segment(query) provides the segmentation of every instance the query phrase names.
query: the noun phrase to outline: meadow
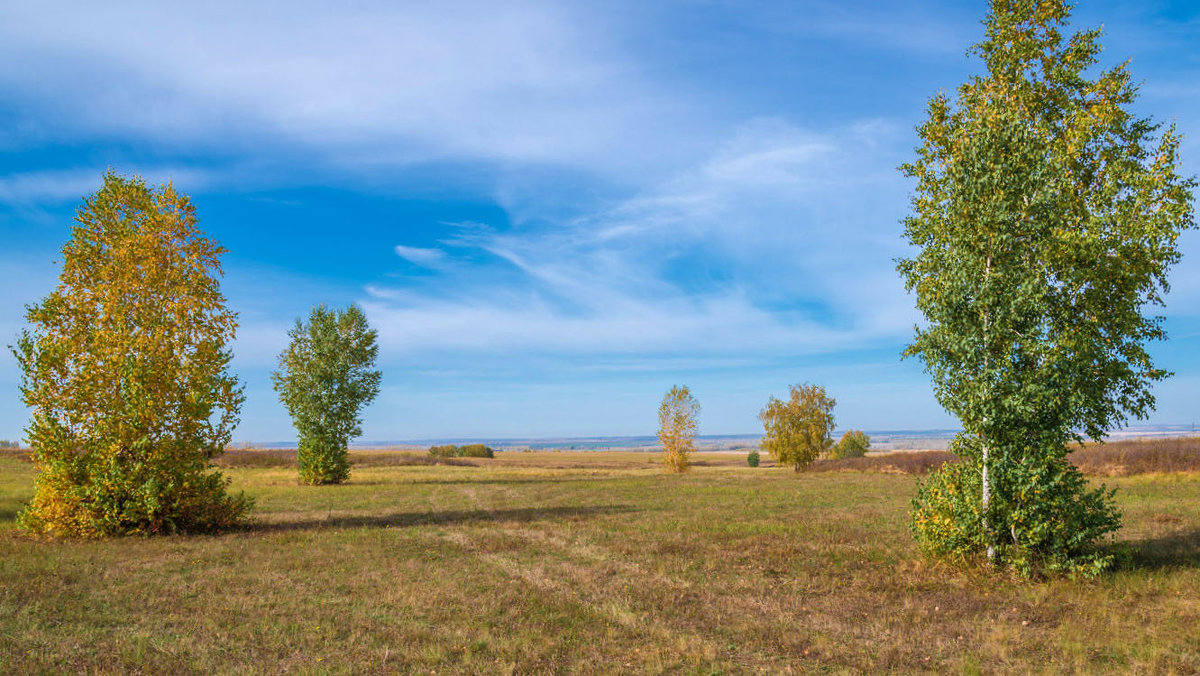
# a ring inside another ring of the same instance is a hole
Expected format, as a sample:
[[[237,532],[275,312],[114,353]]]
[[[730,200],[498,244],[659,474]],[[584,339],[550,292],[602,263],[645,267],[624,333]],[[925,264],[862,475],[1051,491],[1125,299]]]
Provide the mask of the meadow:
[[[937,458],[919,453],[871,456],[848,463],[820,463],[810,472],[745,467],[744,454],[703,454],[687,475],[665,475],[655,454],[606,452],[504,452],[494,459],[433,459],[406,453],[357,453],[349,484],[318,487],[297,485],[294,458],[285,451],[233,451],[220,460],[234,487],[256,497],[255,522],[244,530],[214,537],[136,537],[98,541],[36,539],[17,532],[13,519],[32,492],[33,466],[18,453],[0,454],[0,673],[33,672],[560,673],[679,672],[1200,673],[1200,466],[1200,441],[1156,451],[1106,448],[1089,473],[1115,487],[1126,522],[1115,545],[1123,554],[1121,568],[1094,581],[1055,579],[1030,582],[976,570],[958,571],[920,558],[907,530],[907,510],[917,475]]]

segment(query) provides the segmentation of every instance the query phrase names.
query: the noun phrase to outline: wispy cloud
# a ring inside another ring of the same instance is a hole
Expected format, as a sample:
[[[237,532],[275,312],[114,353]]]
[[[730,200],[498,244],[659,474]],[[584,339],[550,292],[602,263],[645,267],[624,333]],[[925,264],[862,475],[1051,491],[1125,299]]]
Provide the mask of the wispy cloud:
[[[21,207],[26,207],[50,203],[75,202],[85,195],[95,192],[100,186],[105,166],[88,169],[38,171],[0,176],[0,204]],[[211,184],[211,176],[208,172],[192,169],[132,166],[118,168],[122,174],[140,176],[152,184],[161,184],[172,181],[191,190],[203,189]]]
[[[600,16],[581,15],[584,9],[539,2],[490,3],[473,1],[432,5],[357,2],[352,8],[301,2],[217,2],[188,5],[135,4],[103,7],[87,3],[5,4],[0,10],[0,81],[9,94],[37,103],[45,116],[42,133],[70,140],[81,134],[120,134],[195,147],[239,137],[254,144],[297,145],[327,152],[329,161],[362,166],[456,159],[560,164],[597,169],[619,165],[629,169],[648,162],[633,151],[669,126],[678,135],[688,127],[670,100],[642,78],[617,45],[606,42]],[[62,92],[74,92],[71,106],[49,106]]]
[[[395,253],[402,258],[417,265],[425,267],[435,267],[445,259],[445,252],[439,249],[433,248],[426,248],[398,245],[394,247]]]
[[[432,292],[447,280],[435,277],[393,286],[372,285],[364,304],[391,354],[462,350],[474,353],[615,356],[650,359],[679,354],[725,360],[751,354],[774,357],[870,347],[908,333],[915,317],[891,269],[897,218],[891,213],[904,188],[892,173],[879,171],[874,157],[894,136],[888,125],[860,124],[825,133],[810,132],[778,120],[756,120],[742,126],[705,159],[654,188],[591,214],[540,228],[498,232],[488,229],[466,229],[446,239],[451,251],[481,251],[492,255],[491,273],[457,281],[452,292]],[[862,220],[862,193],[887,199],[876,224],[853,230],[837,227],[847,219]],[[505,272],[517,272],[520,282],[497,287],[492,281]],[[427,257],[428,250],[397,250],[409,260]],[[437,249],[437,263],[447,254]]]

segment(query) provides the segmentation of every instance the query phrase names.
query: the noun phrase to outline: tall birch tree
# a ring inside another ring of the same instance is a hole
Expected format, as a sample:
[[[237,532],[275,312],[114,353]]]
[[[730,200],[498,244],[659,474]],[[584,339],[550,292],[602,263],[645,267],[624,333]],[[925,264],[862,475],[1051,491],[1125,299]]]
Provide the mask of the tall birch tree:
[[[976,482],[961,470],[933,477],[917,498],[914,529],[927,550],[969,556],[976,551],[993,563],[1007,562],[1023,570],[1101,568],[1106,561],[1091,546],[1120,525],[1110,494],[1091,489],[1064,458],[1078,441],[1103,438],[1108,430],[1153,411],[1152,383],[1170,374],[1154,365],[1145,345],[1165,337],[1161,319],[1145,311],[1163,304],[1169,267],[1179,259],[1178,237],[1195,223],[1191,195],[1196,182],[1179,174],[1180,137],[1173,125],[1159,125],[1130,111],[1138,92],[1126,62],[1089,77],[1101,50],[1099,29],[1063,35],[1072,7],[1062,0],[992,0],[984,40],[973,48],[986,70],[959,87],[955,98],[940,93],[930,100],[915,160],[901,169],[917,183],[904,233],[917,252],[897,266],[926,321],[905,354],[922,358],[941,404],[960,419],[964,432],[953,446],[978,476],[977,491],[958,490],[958,506],[940,502],[962,484],[933,490],[939,482]]]

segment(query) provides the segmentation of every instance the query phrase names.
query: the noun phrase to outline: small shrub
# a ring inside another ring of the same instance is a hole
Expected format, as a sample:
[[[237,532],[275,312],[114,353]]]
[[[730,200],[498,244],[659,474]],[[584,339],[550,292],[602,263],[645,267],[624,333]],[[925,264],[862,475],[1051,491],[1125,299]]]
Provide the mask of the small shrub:
[[[754,468],[759,466],[760,462],[760,452],[756,449],[752,449],[747,456],[747,462],[748,466]]]
[[[919,547],[925,554],[933,558],[948,559],[956,563],[963,563],[986,549],[980,501],[981,477],[978,467],[968,462],[946,462],[918,483],[917,491],[912,503],[910,528]]]
[[[458,458],[462,457],[479,458],[494,458],[494,449],[482,444],[469,444],[464,446],[450,445],[439,445],[430,447],[428,452],[430,456],[441,458]]]
[[[494,458],[494,449],[482,444],[470,444],[458,447],[458,453],[457,457],[482,458]]]
[[[457,446],[451,445],[436,445],[431,447],[427,450],[429,455],[435,457],[447,458],[452,457],[457,457]]]
[[[1111,566],[1115,557],[1095,546],[1120,526],[1120,516],[1112,500],[1113,492],[1103,487],[1092,489],[1078,469],[1062,458],[1049,461],[1030,457],[1008,474],[1005,489],[994,491],[988,519],[999,534],[995,563],[1013,569],[1027,578],[1046,573],[1060,573],[1091,578]],[[984,560],[988,539],[981,501],[981,469],[977,460],[965,459],[961,462],[944,464],[919,483],[912,510],[910,527],[921,550],[930,556],[960,563]]]

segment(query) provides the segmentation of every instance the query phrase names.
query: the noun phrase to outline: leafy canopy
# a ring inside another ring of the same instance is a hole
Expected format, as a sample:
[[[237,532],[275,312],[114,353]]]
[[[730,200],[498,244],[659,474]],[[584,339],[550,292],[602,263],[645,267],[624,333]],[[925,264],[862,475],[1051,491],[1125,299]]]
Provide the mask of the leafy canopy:
[[[690,455],[695,451],[694,440],[697,429],[700,406],[692,396],[687,386],[673,386],[664,396],[658,412],[659,426],[658,437],[664,448],[664,463],[669,471],[682,472],[689,470]]]
[[[831,456],[838,459],[864,456],[870,448],[870,437],[861,430],[855,430],[851,429],[846,431],[831,450]]]
[[[140,178],[124,178],[109,171],[100,190],[85,199],[65,247],[58,287],[26,313],[32,328],[23,332],[14,351],[22,372],[21,394],[33,417],[26,431],[39,471],[35,495],[21,517],[22,524],[36,532],[90,536],[131,533],[206,532],[234,525],[246,515],[250,500],[226,494],[227,481],[209,467],[209,460],[223,451],[237,422],[243,395],[236,378],[227,372],[237,317],[227,309],[219,287],[221,247],[200,232],[192,203],[170,184],[151,189]]]
[[[916,160],[901,169],[918,182],[904,232],[918,254],[899,262],[898,268],[926,320],[905,353],[923,359],[941,405],[958,417],[970,441],[958,445],[982,473],[980,497],[988,549],[1001,544],[1017,547],[1037,525],[1002,522],[1018,501],[1038,499],[1017,491],[1032,476],[1064,476],[1072,470],[1062,464],[1071,442],[1103,438],[1107,430],[1153,411],[1152,383],[1168,374],[1154,365],[1145,344],[1164,337],[1161,318],[1144,314],[1144,308],[1163,304],[1169,267],[1179,259],[1178,237],[1194,224],[1191,196],[1195,181],[1178,175],[1180,137],[1173,126],[1163,127],[1128,111],[1138,92],[1124,63],[1089,78],[1101,49],[1098,29],[1062,36],[1071,7],[1061,0],[993,0],[985,39],[974,48],[987,70],[959,87],[955,101],[940,93],[930,101]],[[992,496],[1002,508],[988,509]]]
[[[289,334],[292,342],[279,356],[279,369],[272,374],[275,388],[292,418],[299,436],[298,459],[301,481],[310,484],[340,483],[349,477],[347,447],[350,439],[361,435],[361,409],[379,393],[381,373],[373,368],[377,357],[376,332],[369,327],[365,315],[356,304],[342,310],[331,310],[320,304],[313,308],[307,323],[298,319]]]
[[[780,466],[791,465],[795,471],[800,471],[829,450],[832,444],[831,436],[834,425],[833,410],[837,401],[827,396],[823,386],[803,384],[790,386],[790,399],[784,402],[772,396],[759,414],[759,418],[764,426],[764,435],[761,445]]]

